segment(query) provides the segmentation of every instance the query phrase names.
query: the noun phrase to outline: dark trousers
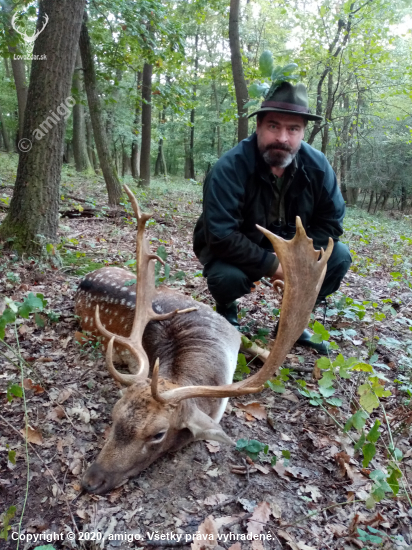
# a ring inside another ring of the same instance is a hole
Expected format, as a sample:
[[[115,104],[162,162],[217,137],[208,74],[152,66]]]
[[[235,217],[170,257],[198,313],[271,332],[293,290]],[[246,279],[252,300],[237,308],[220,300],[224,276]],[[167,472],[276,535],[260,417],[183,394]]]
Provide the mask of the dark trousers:
[[[204,267],[203,274],[207,279],[208,288],[216,302],[221,305],[228,304],[244,295],[250,293],[255,283],[249,279],[243,271],[236,267],[221,260],[217,259],[209,262]],[[340,242],[335,242],[331,256],[327,264],[327,271],[318,298],[318,302],[334,292],[338,289],[343,278],[349,269],[351,262],[351,258],[348,247],[344,244]]]

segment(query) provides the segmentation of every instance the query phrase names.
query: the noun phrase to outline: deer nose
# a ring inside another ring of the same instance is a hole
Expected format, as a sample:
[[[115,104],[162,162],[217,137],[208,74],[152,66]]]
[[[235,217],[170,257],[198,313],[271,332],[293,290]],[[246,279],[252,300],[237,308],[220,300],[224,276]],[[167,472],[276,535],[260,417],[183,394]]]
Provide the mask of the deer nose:
[[[98,494],[102,494],[108,491],[112,486],[108,478],[108,475],[95,461],[88,469],[85,473],[82,480],[82,486],[84,490],[91,493]]]

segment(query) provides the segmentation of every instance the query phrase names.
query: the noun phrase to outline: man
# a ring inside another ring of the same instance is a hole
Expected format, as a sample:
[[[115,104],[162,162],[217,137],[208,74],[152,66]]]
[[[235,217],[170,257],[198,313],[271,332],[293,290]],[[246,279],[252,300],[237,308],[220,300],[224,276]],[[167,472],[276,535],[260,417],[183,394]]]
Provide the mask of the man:
[[[345,210],[345,205],[332,168],[323,154],[302,141],[307,121],[322,120],[319,116],[310,113],[305,85],[300,83],[295,86],[284,81],[252,116],[257,115],[256,132],[229,151],[219,159],[207,176],[204,187],[203,213],[197,222],[194,233],[194,251],[202,264],[209,289],[216,302],[216,310],[234,325],[238,327],[236,299],[250,292],[255,282],[265,276],[273,280],[283,278],[282,269],[270,243],[256,227],[257,224],[286,239],[292,239],[296,231],[295,218],[299,214],[308,236],[312,238],[315,249],[326,248],[330,236],[334,241],[334,249],[328,263],[326,275],[318,297],[318,303],[337,290],[352,261],[348,248],[338,240],[343,231],[342,226]],[[324,344],[315,344],[310,341],[311,333],[306,329],[297,342],[314,348],[323,354],[328,350]]]

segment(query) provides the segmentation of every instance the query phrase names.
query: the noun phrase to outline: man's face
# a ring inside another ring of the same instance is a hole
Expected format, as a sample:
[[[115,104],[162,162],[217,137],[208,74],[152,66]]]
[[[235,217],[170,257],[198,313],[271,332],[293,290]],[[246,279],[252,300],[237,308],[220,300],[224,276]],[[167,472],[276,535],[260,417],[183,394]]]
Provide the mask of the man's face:
[[[303,117],[297,115],[293,115],[274,112],[270,112],[264,116],[263,121],[258,121],[256,130],[257,136],[258,147],[261,154],[266,163],[274,167],[285,168],[290,164],[296,155],[300,148],[304,133],[305,125]]]

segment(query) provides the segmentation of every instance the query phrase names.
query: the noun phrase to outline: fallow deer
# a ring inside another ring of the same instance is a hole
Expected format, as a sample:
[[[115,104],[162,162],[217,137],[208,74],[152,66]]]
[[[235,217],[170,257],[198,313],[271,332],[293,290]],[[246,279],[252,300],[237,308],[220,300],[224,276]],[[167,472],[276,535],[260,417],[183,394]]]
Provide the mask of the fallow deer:
[[[82,328],[100,337],[106,350],[106,365],[114,379],[128,387],[113,409],[113,425],[107,440],[98,457],[85,473],[82,483],[86,491],[102,494],[139,473],[166,452],[175,450],[192,441],[204,439],[234,444],[219,424],[229,397],[261,391],[265,382],[277,372],[290,349],[307,324],[326,271],[326,264],[334,245],[331,238],[326,251],[315,251],[298,217],[296,236],[289,242],[259,227],[271,242],[282,265],[285,278],[282,309],[276,340],[263,366],[257,373],[242,381],[232,383],[241,339],[237,330],[208,306],[166,288],[155,289],[154,264],[159,258],[149,252],[148,241],[144,233],[146,222],[152,215],[142,213],[132,192],[125,186],[137,219],[136,260],[136,277],[128,271],[112,267],[99,269],[87,275],[81,283],[75,298],[76,312],[81,318]],[[120,373],[113,365],[113,360],[127,364],[131,374]]]

